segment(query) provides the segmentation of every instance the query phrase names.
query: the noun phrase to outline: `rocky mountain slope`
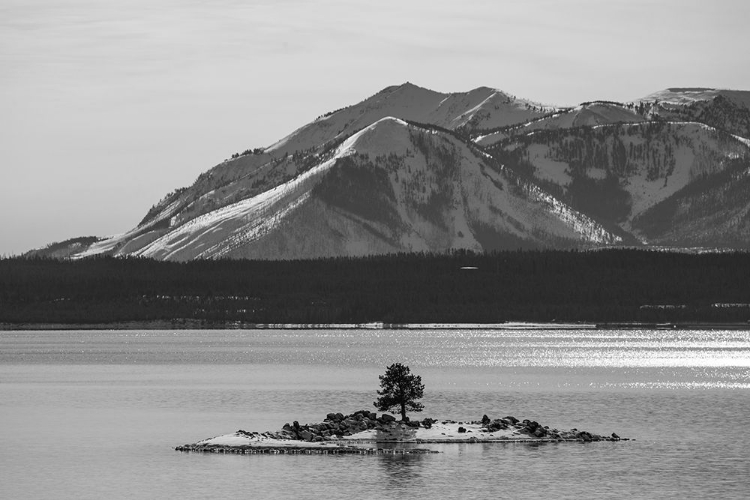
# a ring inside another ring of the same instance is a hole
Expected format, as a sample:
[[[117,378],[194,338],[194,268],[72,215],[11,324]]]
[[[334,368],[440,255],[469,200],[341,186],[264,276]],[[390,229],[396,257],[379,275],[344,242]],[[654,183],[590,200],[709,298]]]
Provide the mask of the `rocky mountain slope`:
[[[79,257],[101,254],[145,256],[159,259],[234,258],[278,259],[362,255],[397,252],[627,245],[696,246],[747,248],[750,244],[750,92],[703,89],[669,89],[630,103],[595,101],[572,108],[546,106],[483,87],[464,93],[443,94],[408,84],[388,88],[357,104],[319,117],[268,148],[249,149],[201,174],[192,186],[174,191],[149,210],[141,222],[128,233],[105,239],[79,238],[37,253]]]

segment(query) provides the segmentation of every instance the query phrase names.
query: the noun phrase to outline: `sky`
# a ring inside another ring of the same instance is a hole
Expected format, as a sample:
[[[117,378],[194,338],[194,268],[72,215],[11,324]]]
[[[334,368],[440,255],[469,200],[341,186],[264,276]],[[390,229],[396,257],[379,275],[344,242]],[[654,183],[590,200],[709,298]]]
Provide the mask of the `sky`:
[[[631,101],[668,87],[711,87],[750,90],[749,30],[750,4],[747,0],[467,0],[369,0],[0,0],[0,256],[9,256],[77,236],[105,236],[124,232],[138,224],[150,207],[174,189],[191,185],[198,175],[239,151],[270,145],[323,113],[359,102],[386,87],[407,82],[442,92],[461,92],[485,85],[546,104],[567,105],[598,99]]]

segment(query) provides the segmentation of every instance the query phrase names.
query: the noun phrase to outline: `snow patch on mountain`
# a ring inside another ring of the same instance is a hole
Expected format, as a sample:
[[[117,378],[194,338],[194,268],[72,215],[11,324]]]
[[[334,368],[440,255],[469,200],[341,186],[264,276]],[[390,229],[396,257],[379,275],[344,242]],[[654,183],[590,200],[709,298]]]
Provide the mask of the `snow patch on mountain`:
[[[221,258],[228,255],[233,251],[242,246],[253,241],[261,238],[280,225],[282,221],[294,211],[305,203],[310,198],[310,192],[308,191],[303,193],[296,199],[267,217],[261,217],[255,218],[249,223],[235,230],[228,236],[223,238],[221,242],[210,247],[199,254],[196,258]]]
[[[569,165],[565,162],[555,160],[550,158],[549,147],[542,144],[533,144],[527,148],[528,154],[528,160],[537,168],[536,173],[538,178],[551,181],[562,186],[566,186],[571,182],[572,178],[569,173]]]
[[[338,155],[349,154],[356,152],[365,153],[369,151],[375,152],[381,154],[386,151],[398,155],[405,154],[408,148],[412,146],[408,138],[408,134],[403,134],[404,130],[410,127],[405,121],[388,115],[369,126],[353,135],[344,142],[341,147]]]
[[[691,104],[697,101],[704,101],[713,99],[719,94],[719,90],[712,88],[669,88],[651,94],[637,101],[651,102],[658,101],[664,103],[682,105]]]
[[[633,125],[617,134],[600,135],[598,146],[603,154],[601,162],[586,166],[585,176],[592,179],[603,180],[612,174],[620,178],[620,187],[630,195],[630,213],[627,220],[632,219],[704,175],[716,173],[724,168],[725,160],[750,156],[748,148],[750,141],[723,133],[715,128],[698,122],[659,122],[658,127],[659,132],[649,132],[649,125]],[[572,179],[570,165],[558,146],[567,139],[557,139],[558,143],[549,143],[543,139],[524,146],[527,160],[535,167],[534,175],[541,180],[550,181],[566,189]],[[641,148],[648,148],[649,154],[639,158],[629,157],[624,172],[615,172],[611,163],[614,137],[620,142],[625,151]],[[615,124],[603,124],[588,128],[597,131],[612,129],[621,125]],[[657,156],[660,160],[658,169],[653,167]],[[629,227],[627,221],[624,227]]]
[[[389,139],[393,134],[389,133],[393,125],[408,127],[405,121],[391,117],[386,117],[347,138],[339,147],[331,158],[293,179],[251,198],[237,202],[199,216],[179,226],[140,249],[134,255],[163,259],[214,258],[229,254],[239,246],[260,238],[280,225],[285,218],[307,201],[316,178],[332,167],[337,160],[357,152],[358,148],[381,150],[394,145]]]
[[[593,102],[549,114],[539,117],[535,117],[519,124],[486,134],[481,134],[473,138],[474,143],[484,146],[489,146],[515,135],[532,134],[541,130],[550,130],[565,129],[577,127],[607,125],[621,123],[633,123],[642,122],[646,119],[631,109],[614,103],[600,102]]]
[[[609,232],[600,224],[589,217],[575,210],[535,185],[530,183],[525,183],[521,186],[530,196],[545,205],[550,213],[554,215],[581,236],[584,241],[596,244],[609,245],[622,243],[622,238]]]
[[[644,102],[657,102],[677,106],[687,106],[702,101],[710,101],[719,96],[723,97],[734,103],[738,107],[750,109],[750,91],[709,88],[671,88],[659,91],[638,100]]]

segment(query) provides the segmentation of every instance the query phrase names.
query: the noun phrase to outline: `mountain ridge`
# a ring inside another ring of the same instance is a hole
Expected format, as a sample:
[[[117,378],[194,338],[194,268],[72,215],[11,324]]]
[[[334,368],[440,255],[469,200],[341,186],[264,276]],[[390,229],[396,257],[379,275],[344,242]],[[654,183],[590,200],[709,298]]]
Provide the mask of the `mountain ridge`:
[[[296,258],[415,251],[484,250],[502,248],[577,248],[630,244],[667,246],[685,241],[686,229],[663,227],[646,219],[666,212],[650,209],[673,200],[698,205],[705,220],[723,218],[702,212],[724,210],[734,213],[735,222],[721,224],[722,235],[707,222],[694,226],[684,206],[673,223],[702,229],[703,236],[694,240],[747,248],[750,201],[731,186],[745,183],[743,165],[750,153],[750,92],[695,88],[670,88],[629,104],[595,100],[573,107],[546,106],[487,87],[456,93],[439,93],[408,83],[386,88],[356,104],[323,115],[266,148],[247,149],[201,174],[192,186],[173,191],[156,204],[136,227],[124,234],[94,241],[79,238],[67,253],[56,243],[55,255],[76,258],[105,254],[184,260],[199,258]],[[707,191],[687,196],[683,190],[700,180]],[[733,175],[716,182],[705,182],[706,177],[720,175],[731,166]],[[382,209],[382,214],[357,201],[356,197]],[[734,205],[721,207],[722,195]],[[45,255],[43,248],[30,254]]]

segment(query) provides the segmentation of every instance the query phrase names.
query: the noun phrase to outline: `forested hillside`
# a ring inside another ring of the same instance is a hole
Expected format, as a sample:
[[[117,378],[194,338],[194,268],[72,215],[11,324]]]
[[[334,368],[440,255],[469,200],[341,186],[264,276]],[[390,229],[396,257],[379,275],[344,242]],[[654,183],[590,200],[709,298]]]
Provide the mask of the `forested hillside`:
[[[507,321],[664,322],[747,322],[750,318],[750,254],[741,252],[700,254],[615,249],[599,251],[517,251],[482,254],[460,251],[445,255],[416,254],[292,261],[218,261],[162,262],[146,259],[101,257],[76,261],[15,258],[0,260],[0,323],[106,323],[127,321],[190,320],[222,326],[228,322],[255,323],[425,323],[444,322],[495,323]]]

